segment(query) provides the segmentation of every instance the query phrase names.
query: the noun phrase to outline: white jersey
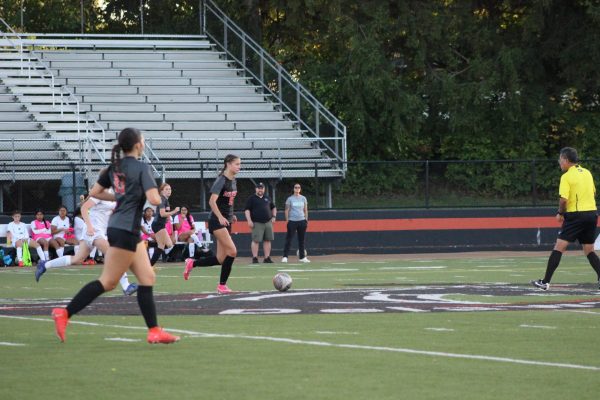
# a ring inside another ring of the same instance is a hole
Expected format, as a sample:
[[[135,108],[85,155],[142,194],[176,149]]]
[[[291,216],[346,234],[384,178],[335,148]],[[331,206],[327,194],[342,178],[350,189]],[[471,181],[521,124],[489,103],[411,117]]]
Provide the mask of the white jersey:
[[[51,224],[53,226],[57,228],[58,229],[63,229],[63,231],[61,231],[53,235],[53,238],[62,238],[64,239],[66,233],[70,227],[70,222],[68,217],[63,218],[62,220],[60,216],[57,216],[52,219]]]
[[[90,221],[95,231],[106,235],[109,218],[116,206],[116,201],[110,201],[100,200],[91,196],[89,199],[96,204],[89,210],[89,215]]]
[[[8,224],[7,229],[8,232],[11,232],[13,245],[17,240],[24,240],[29,239],[28,225],[22,222],[17,224],[13,221]]]
[[[87,229],[85,222],[82,218],[78,217],[75,217],[74,222],[74,233],[77,240],[78,241],[84,240],[83,239],[83,238]]]
[[[142,217],[141,222],[141,226],[149,233],[154,233],[152,228],[152,224],[154,220],[153,216],[149,221],[146,221],[144,217]],[[143,231],[141,231],[140,235],[144,236],[144,235]]]

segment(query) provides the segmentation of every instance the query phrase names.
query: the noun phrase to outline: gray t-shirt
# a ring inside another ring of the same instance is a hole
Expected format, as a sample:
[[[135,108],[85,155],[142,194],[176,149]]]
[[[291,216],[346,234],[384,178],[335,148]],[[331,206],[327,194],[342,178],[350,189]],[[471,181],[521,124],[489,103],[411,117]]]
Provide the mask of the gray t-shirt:
[[[143,209],[146,199],[145,192],[152,188],[156,188],[156,183],[151,172],[150,166],[132,157],[124,157],[120,162],[120,171],[116,174],[112,165],[99,176],[98,183],[105,188],[113,187],[117,203],[116,207],[109,219],[108,228],[116,228],[139,234],[140,230],[140,220],[143,213]]]
[[[288,216],[289,221],[302,221],[306,219],[304,212],[305,205],[307,205],[307,199],[302,195],[297,196],[293,195],[287,198],[285,207],[289,209]]]

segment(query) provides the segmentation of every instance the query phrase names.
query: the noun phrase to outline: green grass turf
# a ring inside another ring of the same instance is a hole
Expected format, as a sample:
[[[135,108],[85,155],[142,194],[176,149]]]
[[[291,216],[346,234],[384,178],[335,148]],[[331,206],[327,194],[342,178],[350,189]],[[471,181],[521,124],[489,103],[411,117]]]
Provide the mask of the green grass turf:
[[[564,311],[525,311],[457,313],[394,313],[327,315],[159,316],[160,323],[168,328],[184,331],[181,342],[168,346],[146,345],[142,316],[76,316],[69,327],[67,342],[61,345],[54,335],[50,316],[36,316],[25,319],[0,318],[0,342],[23,344],[19,346],[0,345],[0,399],[202,399],[206,398],[241,399],[495,399],[503,398],[530,399],[597,399],[599,371],[479,359],[447,358],[448,353],[586,366],[600,368],[600,349],[597,338],[600,326],[600,310],[589,309],[584,313]],[[507,282],[521,285],[543,274],[546,257],[435,259],[423,259],[370,262],[366,255],[356,262],[314,262],[308,265],[250,265],[236,262],[229,286],[237,290],[272,290],[270,279],[277,270],[293,270],[294,289],[340,289],[370,287],[391,288],[404,285]],[[37,285],[31,269],[0,269],[0,295],[4,302],[23,302],[33,299],[69,299],[85,283],[97,277],[101,267],[75,267],[48,272]],[[159,268],[156,293],[194,293],[214,291],[219,269],[195,269],[188,283],[181,278],[182,264]],[[572,255],[564,257],[553,283],[592,283],[595,277],[585,257]],[[558,299],[549,292],[534,299],[540,301]],[[532,300],[523,296],[501,299],[508,302]],[[133,342],[114,341],[110,338],[129,339]],[[439,355],[422,354],[423,351],[443,353]],[[116,291],[106,296],[122,296]],[[478,301],[490,298],[474,296]]]

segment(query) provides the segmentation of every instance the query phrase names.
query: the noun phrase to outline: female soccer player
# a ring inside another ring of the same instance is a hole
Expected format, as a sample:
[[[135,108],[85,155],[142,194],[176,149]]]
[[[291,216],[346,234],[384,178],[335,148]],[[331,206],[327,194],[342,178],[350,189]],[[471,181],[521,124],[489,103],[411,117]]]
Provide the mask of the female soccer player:
[[[35,274],[36,281],[38,281],[47,269],[62,267],[73,265],[82,264],[90,254],[93,249],[98,248],[104,255],[108,251],[109,245],[106,235],[107,227],[110,216],[116,206],[116,202],[101,200],[90,196],[81,207],[81,215],[85,225],[77,233],[80,239],[78,249],[74,256],[63,256],[47,262],[41,261],[37,266]],[[136,283],[129,284],[127,273],[124,273],[119,282],[125,295],[131,295],[136,292],[138,287]]]
[[[136,275],[139,283],[137,298],[140,309],[149,330],[147,337],[148,343],[172,343],[178,341],[179,337],[170,334],[158,326],[153,291],[155,276],[140,236],[140,223],[143,207],[146,200],[153,205],[159,205],[161,200],[149,166],[138,160],[144,149],[144,140],[139,130],[132,128],[126,128],[118,135],[118,143],[113,147],[111,155],[111,165],[102,173],[90,192],[90,196],[102,200],[117,201],[117,206],[110,217],[107,230],[108,241],[110,245],[105,255],[104,267],[100,278],[85,285],[65,308],[55,308],[52,312],[57,336],[64,342],[69,319],[88,305],[105,292],[114,289],[122,275],[129,269]],[[113,187],[114,195],[106,190]],[[121,150],[125,157],[121,158]]]
[[[65,206],[61,206],[58,211],[58,215],[53,218],[51,222],[51,232],[53,236],[54,242],[56,245],[55,249],[58,257],[62,257],[64,253],[64,248],[65,244],[76,245],[78,244],[74,236],[70,235],[71,229],[69,217],[67,215],[67,209]]]
[[[221,264],[221,269],[220,280],[217,288],[217,292],[223,294],[232,293],[226,284],[232,268],[233,263],[237,254],[237,250],[230,234],[231,228],[231,224],[236,222],[237,219],[233,212],[234,200],[237,194],[237,188],[235,176],[238,174],[241,168],[241,161],[239,157],[235,155],[229,154],[224,158],[224,166],[221,171],[210,190],[211,195],[209,201],[211,211],[208,224],[209,232],[215,236],[217,241],[217,255],[196,260],[189,258],[185,261],[185,267],[183,275],[185,280],[188,280],[191,272],[194,267],[203,267]]]
[[[187,242],[188,244],[189,257],[194,259],[195,253],[195,247],[197,246],[202,247],[202,243],[197,235],[193,217],[190,215],[188,206],[182,206],[179,215],[176,215],[174,219],[174,226],[177,233],[178,240],[181,242]]]
[[[38,251],[38,254],[43,261],[49,260],[49,255],[48,251],[51,244],[55,249],[58,245],[54,239],[52,239],[51,226],[49,222],[44,219],[44,212],[40,209],[38,209],[35,215],[35,219],[30,224],[32,232],[32,238],[36,245],[30,247],[40,247],[44,250],[42,252]]]
[[[169,198],[172,192],[170,184],[163,183],[159,188],[161,203],[158,205],[156,215],[152,224],[152,229],[155,235],[157,246],[151,259],[150,263],[153,267],[164,251],[167,255],[171,251],[174,245],[170,236],[166,228],[167,220],[173,215],[179,213],[179,207],[177,207],[173,210],[170,209]]]

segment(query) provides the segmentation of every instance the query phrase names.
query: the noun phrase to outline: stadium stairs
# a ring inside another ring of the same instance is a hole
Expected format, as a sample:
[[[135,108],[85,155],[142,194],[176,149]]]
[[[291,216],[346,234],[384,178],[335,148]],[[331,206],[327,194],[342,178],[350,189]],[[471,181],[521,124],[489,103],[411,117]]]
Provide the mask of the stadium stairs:
[[[173,38],[162,36],[51,35],[27,33],[11,39],[25,50],[21,56],[16,46],[11,47],[7,37],[1,42],[0,63],[0,137],[2,162],[16,159],[34,162],[38,159],[64,161],[104,161],[119,131],[126,127],[137,127],[145,133],[147,150],[146,159],[152,163],[156,174],[165,178],[198,178],[202,167],[205,178],[213,178],[225,155],[231,153],[240,155],[244,165],[243,177],[277,178],[288,177],[342,177],[343,170],[322,145],[318,137],[310,136],[273,97],[247,77],[245,71],[207,40],[205,36],[191,35]],[[13,150],[16,143],[22,144],[19,151]]]

